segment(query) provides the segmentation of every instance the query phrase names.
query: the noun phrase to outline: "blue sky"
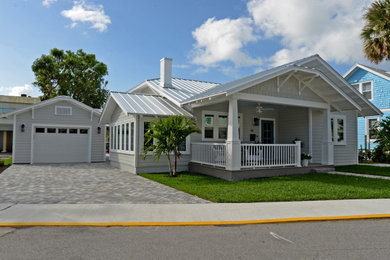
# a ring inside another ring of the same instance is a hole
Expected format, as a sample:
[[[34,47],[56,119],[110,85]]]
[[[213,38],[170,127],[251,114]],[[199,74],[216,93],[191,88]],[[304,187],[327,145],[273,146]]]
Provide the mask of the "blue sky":
[[[359,35],[363,22],[361,18],[365,8],[370,4],[370,0],[346,0],[342,1],[330,0],[281,0],[277,1],[269,0],[144,0],[140,1],[118,0],[86,0],[82,1],[64,0],[2,0],[0,11],[0,94],[10,94],[17,95],[24,92],[37,97],[40,93],[32,84],[35,78],[30,68],[34,60],[54,47],[74,51],[81,49],[87,52],[96,54],[97,59],[107,64],[109,72],[108,81],[109,90],[126,91],[146,79],[159,77],[159,60],[163,57],[173,58],[173,75],[177,77],[219,82],[225,82],[303,57],[318,53],[343,75],[355,62],[372,65],[363,57]],[[390,69],[387,61],[378,66],[385,69]]]

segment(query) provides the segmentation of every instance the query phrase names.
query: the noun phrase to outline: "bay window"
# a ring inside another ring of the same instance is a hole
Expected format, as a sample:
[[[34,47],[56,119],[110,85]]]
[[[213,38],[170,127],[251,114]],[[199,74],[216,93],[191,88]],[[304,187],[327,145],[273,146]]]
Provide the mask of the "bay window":
[[[117,122],[110,126],[111,150],[117,152],[132,153],[134,150],[134,122],[122,121],[121,122]]]

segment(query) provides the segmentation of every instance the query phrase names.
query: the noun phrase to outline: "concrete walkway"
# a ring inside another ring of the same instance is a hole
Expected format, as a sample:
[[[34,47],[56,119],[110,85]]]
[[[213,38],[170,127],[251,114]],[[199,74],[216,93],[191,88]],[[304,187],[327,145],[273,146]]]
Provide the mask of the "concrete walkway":
[[[347,172],[336,171],[333,171],[329,172],[326,173],[330,174],[335,174],[351,176],[363,177],[370,178],[379,179],[390,180],[390,177],[385,176],[373,175],[366,174],[362,174]]]
[[[373,164],[365,163],[359,163],[358,165],[374,166],[383,167],[390,167],[390,164],[378,163]]]
[[[25,226],[48,225],[65,225],[128,226],[157,225],[208,225],[231,224],[270,223],[276,223],[294,221],[333,220],[334,219],[385,218],[390,218],[390,199],[368,199],[366,200],[340,200],[318,201],[292,202],[247,203],[205,204],[86,204],[82,205],[78,204],[56,204],[46,205],[38,204],[34,205],[28,204],[0,204],[0,226]]]

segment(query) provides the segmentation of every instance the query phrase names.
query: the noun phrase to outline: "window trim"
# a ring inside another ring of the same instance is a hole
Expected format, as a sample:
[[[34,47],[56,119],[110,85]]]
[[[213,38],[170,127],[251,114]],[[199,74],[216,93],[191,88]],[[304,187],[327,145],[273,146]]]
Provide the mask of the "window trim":
[[[202,125],[201,129],[202,131],[201,136],[201,140],[205,142],[209,141],[212,142],[224,142],[228,139],[220,139],[218,138],[219,132],[219,128],[224,126],[219,125],[219,119],[218,121],[219,116],[227,116],[228,122],[229,125],[229,123],[228,112],[217,111],[203,110],[202,111]],[[213,134],[213,138],[206,138],[204,137],[205,125],[205,115],[208,114],[215,116],[214,117]],[[242,140],[243,122],[243,117],[242,113],[237,113],[240,118],[240,122],[239,129],[240,129],[239,134],[239,139]],[[228,129],[228,125],[227,126]]]
[[[64,116],[72,116],[73,111],[72,110],[72,106],[55,106],[55,115]],[[57,112],[57,108],[65,108],[70,109],[70,114],[58,114]]]
[[[353,87],[357,85],[359,86],[357,90],[363,95],[363,84],[366,83],[371,83],[371,99],[367,99],[370,101],[372,101],[374,98],[374,87],[373,80],[367,80],[369,81],[364,81],[352,83],[350,83]]]
[[[347,145],[346,138],[347,140],[347,130],[346,115],[331,115],[330,118],[330,120],[333,120],[333,136],[331,136],[333,145]],[[342,142],[337,141],[337,121],[338,119],[342,119],[343,121],[343,134],[344,138]],[[331,122],[329,121],[329,127],[331,127]],[[332,131],[331,132],[332,134]]]
[[[370,138],[369,131],[369,120],[372,119],[376,119],[379,124],[380,120],[380,117],[378,116],[372,116],[370,117],[365,117],[365,135],[367,136],[367,140],[370,142],[374,142],[378,139],[370,139],[369,136]]]

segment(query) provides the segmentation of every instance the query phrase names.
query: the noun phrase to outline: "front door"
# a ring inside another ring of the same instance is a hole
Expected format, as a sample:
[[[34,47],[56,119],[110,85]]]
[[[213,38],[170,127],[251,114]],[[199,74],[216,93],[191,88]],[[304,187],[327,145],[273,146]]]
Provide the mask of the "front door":
[[[274,142],[274,121],[272,120],[261,120],[261,143],[266,144],[273,144]]]

